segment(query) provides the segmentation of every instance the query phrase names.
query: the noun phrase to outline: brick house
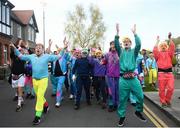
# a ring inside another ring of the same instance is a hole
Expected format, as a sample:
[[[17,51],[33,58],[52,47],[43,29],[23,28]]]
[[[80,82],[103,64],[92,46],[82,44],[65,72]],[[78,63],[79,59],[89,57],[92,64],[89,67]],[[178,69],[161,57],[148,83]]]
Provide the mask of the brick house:
[[[11,35],[11,25],[10,14],[12,10],[13,7],[14,9],[14,5],[8,1],[6,0],[0,0],[0,79],[3,79],[5,74],[6,74],[6,69],[8,69],[8,65],[7,64],[10,59],[9,52],[10,54],[9,44],[11,40],[12,36]]]
[[[38,29],[35,17],[34,12],[33,10],[12,10],[15,6],[7,0],[0,0],[0,79],[4,79],[8,76],[9,72],[8,62],[10,62],[10,49],[9,45],[11,42],[15,42],[16,40],[21,39],[25,41],[28,45],[30,49],[34,49],[35,46],[36,34],[38,31]]]
[[[30,49],[34,49],[35,46],[36,34],[38,31],[39,33],[37,23],[36,24],[36,19],[34,13],[34,11],[32,10],[13,10],[11,14],[11,34],[13,35],[13,39],[12,40],[22,39],[23,40],[27,43],[28,43],[28,45]]]

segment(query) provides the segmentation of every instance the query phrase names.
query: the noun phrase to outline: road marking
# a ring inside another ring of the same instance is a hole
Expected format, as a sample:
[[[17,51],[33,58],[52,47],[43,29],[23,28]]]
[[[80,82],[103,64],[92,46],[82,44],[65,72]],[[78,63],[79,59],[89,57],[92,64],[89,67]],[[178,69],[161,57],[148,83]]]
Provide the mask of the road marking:
[[[150,118],[151,121],[153,122],[157,127],[166,127],[166,128],[169,127],[164,123],[164,121],[161,120],[156,114],[150,110],[147,106],[147,105],[144,104],[144,109],[146,111],[146,115],[149,117],[149,116],[152,116]],[[151,120],[151,118],[153,118],[153,120]],[[156,125],[158,123],[159,125]],[[155,121],[154,121],[155,120]],[[160,125],[160,126],[159,125]]]
[[[144,113],[151,121],[151,123],[152,121],[154,125],[159,128],[160,127],[162,126],[148,113],[144,108]]]

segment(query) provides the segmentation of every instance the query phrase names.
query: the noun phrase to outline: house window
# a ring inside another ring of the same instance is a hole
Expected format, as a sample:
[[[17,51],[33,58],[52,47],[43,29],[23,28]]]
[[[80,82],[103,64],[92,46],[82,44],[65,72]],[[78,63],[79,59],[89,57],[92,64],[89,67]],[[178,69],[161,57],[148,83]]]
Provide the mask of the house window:
[[[8,27],[10,26],[6,27],[6,34],[9,35],[10,35],[10,27]]]
[[[4,14],[6,14],[6,10],[4,5],[2,5],[2,21],[4,24],[6,20],[4,19],[6,19],[6,15]]]
[[[8,52],[8,47],[6,46],[4,46],[4,65],[6,65],[8,60],[8,55],[7,50]]]
[[[13,35],[13,29],[14,29],[13,25],[13,21],[11,21],[11,35]]]
[[[0,22],[0,32],[2,32],[2,24]]]
[[[2,4],[0,0],[0,22],[1,20],[1,16],[2,10],[1,12],[2,8]]]
[[[31,17],[29,24],[32,25],[33,25],[33,19]]]
[[[34,43],[34,29],[32,29],[32,40]]]
[[[28,31],[28,40],[33,41],[33,43],[35,39],[33,38],[35,38],[34,33],[35,35],[34,30],[33,28],[29,26]]]
[[[9,7],[6,7],[6,24],[9,25],[10,25],[10,11]]]
[[[17,25],[17,37],[21,38],[22,36],[22,28],[18,23]]]
[[[10,35],[10,9],[8,5],[1,0],[0,3],[0,32],[6,34],[6,35]]]
[[[31,40],[31,27],[28,27],[28,40]]]
[[[3,25],[2,23],[2,33],[6,33],[6,25]]]

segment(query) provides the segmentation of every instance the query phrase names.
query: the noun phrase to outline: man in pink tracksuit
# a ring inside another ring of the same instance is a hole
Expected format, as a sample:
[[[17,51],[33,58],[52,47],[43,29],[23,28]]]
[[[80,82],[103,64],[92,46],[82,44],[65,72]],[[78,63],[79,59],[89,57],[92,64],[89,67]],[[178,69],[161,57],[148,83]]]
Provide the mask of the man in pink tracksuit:
[[[171,105],[171,100],[174,90],[174,77],[172,71],[172,59],[174,55],[175,50],[175,46],[174,43],[171,38],[171,33],[169,33],[169,46],[166,41],[159,43],[159,35],[157,38],[157,42],[153,50],[154,56],[157,62],[158,68],[158,78],[159,92],[160,100],[162,107],[170,107]]]

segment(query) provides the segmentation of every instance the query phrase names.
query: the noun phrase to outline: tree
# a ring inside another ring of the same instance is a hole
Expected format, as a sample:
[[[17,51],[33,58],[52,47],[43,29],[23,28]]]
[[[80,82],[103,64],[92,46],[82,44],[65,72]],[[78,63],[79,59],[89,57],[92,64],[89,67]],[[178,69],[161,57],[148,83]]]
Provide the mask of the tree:
[[[106,28],[103,21],[103,17],[98,7],[94,5],[90,5],[89,10],[89,17],[88,19],[88,14],[86,14],[84,9],[82,5],[76,5],[75,10],[76,11],[70,12],[68,13],[67,17],[67,21],[65,24],[65,34],[67,34],[68,39],[73,43],[72,45],[73,47],[78,46],[79,46],[82,48],[86,48],[90,46],[99,46],[100,42],[102,42],[104,38],[104,33],[106,30]]]
[[[173,40],[176,46],[180,44],[180,37],[176,37],[178,38],[173,38]]]

